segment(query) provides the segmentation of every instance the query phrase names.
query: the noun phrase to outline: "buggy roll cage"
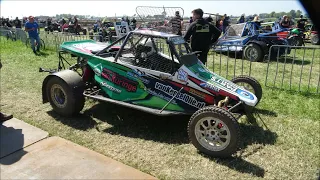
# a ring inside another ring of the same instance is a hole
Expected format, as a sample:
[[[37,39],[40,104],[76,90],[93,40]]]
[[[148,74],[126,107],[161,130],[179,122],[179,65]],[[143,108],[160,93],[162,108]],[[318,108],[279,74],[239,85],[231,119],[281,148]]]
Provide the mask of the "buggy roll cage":
[[[98,56],[105,51],[124,39],[124,41],[121,46],[115,57],[115,60],[113,61],[117,62],[118,59],[126,44],[130,41],[130,37],[134,34],[140,35],[143,36],[139,38],[139,39],[134,45],[138,44],[145,36],[147,38],[146,43],[149,38],[150,38],[154,49],[158,52],[158,49],[154,40],[154,37],[159,38],[165,39],[167,44],[169,45],[169,47],[172,57],[171,56],[172,63],[174,63],[174,59],[173,55],[175,55],[180,64],[181,63],[182,63],[180,56],[179,57],[178,53],[174,47],[174,44],[169,39],[169,37],[156,36],[152,36],[141,33],[138,32],[140,31],[132,31],[127,34],[127,35],[120,38],[108,46],[97,53],[94,55]],[[183,43],[186,47],[187,52],[190,53],[191,51],[191,49],[188,43],[184,42],[186,43]],[[133,45],[133,42],[129,42],[132,43]]]

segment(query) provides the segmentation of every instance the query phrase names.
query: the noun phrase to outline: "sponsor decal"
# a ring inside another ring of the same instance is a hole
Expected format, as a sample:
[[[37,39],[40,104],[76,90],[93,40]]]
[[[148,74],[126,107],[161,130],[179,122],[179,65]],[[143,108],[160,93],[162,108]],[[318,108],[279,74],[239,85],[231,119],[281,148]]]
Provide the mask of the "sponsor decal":
[[[220,90],[220,89],[211,84],[207,83],[200,83],[200,86],[206,88],[207,88],[214,91],[219,92]]]
[[[203,99],[205,99],[206,95],[206,94],[196,90],[192,89],[191,90],[190,88],[189,93],[194,95]]]
[[[84,52],[91,53],[91,51],[96,51],[101,50],[105,47],[107,46],[103,46],[93,43],[88,42],[86,43],[73,44],[72,46]]]
[[[180,69],[179,68],[178,73],[177,79],[183,82],[187,82],[188,80],[188,76],[187,72],[183,71],[185,70]]]
[[[127,72],[127,75],[131,77],[136,78],[140,80],[145,84],[149,84],[150,81],[142,77],[145,76],[145,73],[138,70],[133,70],[133,72]]]
[[[204,69],[199,67],[198,70],[201,72],[206,72]]]
[[[102,66],[100,62],[98,65],[97,63],[97,65],[93,67],[93,71],[94,71],[96,75],[101,76],[102,70]]]
[[[170,101],[171,98],[167,97],[160,93],[158,93],[150,89],[147,89],[148,93],[154,96],[156,96],[167,101]],[[173,104],[177,104],[175,100],[172,100],[171,103]]]
[[[254,100],[254,98],[252,94],[248,92],[244,91],[240,89],[237,89],[236,92],[237,93],[241,96],[248,99],[253,100]]]
[[[235,91],[234,92],[238,89],[237,86],[236,86],[231,83],[219,78],[215,76],[214,75],[211,79],[211,80],[224,87],[231,91]]]
[[[104,87],[105,87],[111,91],[119,94],[121,93],[121,90],[115,88],[111,86],[104,82],[99,83]]]
[[[155,88],[156,89],[163,92],[168,95],[172,97],[175,96],[175,99],[179,100],[187,104],[199,109],[204,107],[206,105],[205,102],[202,102],[198,101],[193,97],[187,94],[179,92],[171,87],[172,86],[165,85],[161,83],[157,82],[156,81]]]
[[[111,82],[121,87],[126,89],[126,91],[131,92],[136,92],[137,88],[138,82],[128,79],[125,77],[121,75],[106,68],[103,68],[102,77]]]

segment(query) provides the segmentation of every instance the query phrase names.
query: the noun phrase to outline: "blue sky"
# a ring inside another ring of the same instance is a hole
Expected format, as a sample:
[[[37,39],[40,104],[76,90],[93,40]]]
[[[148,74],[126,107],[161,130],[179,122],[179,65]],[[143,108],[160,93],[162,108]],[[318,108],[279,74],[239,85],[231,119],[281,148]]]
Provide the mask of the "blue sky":
[[[33,15],[33,16],[42,15],[52,15],[64,13],[101,16],[113,16],[117,13],[117,16],[128,15],[130,16],[136,14],[135,9],[138,6],[155,6],[182,7],[185,12],[185,16],[190,16],[193,9],[198,8],[202,8],[206,12],[233,15],[240,15],[244,13],[247,15],[251,14],[267,13],[274,11],[278,12],[283,11],[287,12],[292,9],[297,10],[301,10],[305,12],[299,1],[295,0],[276,1],[266,0],[260,1],[256,0],[246,1],[224,1],[220,0],[210,1],[198,1],[194,0],[182,1],[125,1],[121,0],[115,1],[45,1],[28,1],[6,0],[1,0],[1,16],[6,17],[19,17]]]

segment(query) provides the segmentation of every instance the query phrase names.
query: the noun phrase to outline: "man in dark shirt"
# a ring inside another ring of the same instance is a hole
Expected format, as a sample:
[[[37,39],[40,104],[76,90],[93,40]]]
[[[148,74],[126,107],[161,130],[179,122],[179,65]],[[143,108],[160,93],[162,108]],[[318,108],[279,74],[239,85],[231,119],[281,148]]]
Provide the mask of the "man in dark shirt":
[[[3,22],[3,26],[5,26],[9,28],[12,28],[13,27],[11,23],[10,22],[9,18],[5,18],[7,19]]]
[[[179,11],[176,11],[175,16],[176,17],[174,17],[168,22],[171,23],[173,33],[181,36],[182,35],[181,28],[182,30],[182,25],[181,23],[183,20],[181,16],[179,15]]]
[[[15,22],[15,27],[17,28],[21,28],[22,24],[18,17],[17,16],[14,22]]]
[[[201,51],[199,58],[204,65],[207,61],[207,55],[211,45],[217,41],[221,34],[221,32],[213,25],[209,23],[203,19],[203,13],[202,9],[196,9],[192,11],[193,14],[193,18],[194,22],[190,24],[190,25],[184,38],[187,42],[191,36],[191,45],[192,51]]]
[[[297,28],[302,29],[304,32],[305,30],[305,25],[307,21],[307,19],[303,18],[303,15],[301,15],[299,20],[297,22]]]
[[[225,33],[226,29],[229,25],[230,24],[229,20],[230,20],[229,16],[226,15],[228,14],[224,14],[223,25],[223,33]]]

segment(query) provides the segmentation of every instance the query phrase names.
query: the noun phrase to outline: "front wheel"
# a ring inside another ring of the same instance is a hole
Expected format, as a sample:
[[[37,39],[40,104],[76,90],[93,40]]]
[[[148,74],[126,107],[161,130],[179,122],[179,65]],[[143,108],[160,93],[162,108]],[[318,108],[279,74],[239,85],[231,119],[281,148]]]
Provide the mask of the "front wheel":
[[[252,77],[248,76],[240,76],[233,78],[231,81],[236,84],[243,87],[246,90],[252,93],[257,97],[258,101],[256,105],[259,103],[262,97],[262,89],[261,85],[257,80]]]
[[[63,116],[71,116],[80,112],[84,106],[85,99],[81,92],[74,91],[71,87],[71,86],[61,79],[57,77],[52,77],[48,82],[46,86],[47,97],[54,111]]]
[[[263,59],[263,52],[260,46],[256,44],[252,43],[248,45],[244,50],[244,57],[248,60],[253,62],[262,61]]]
[[[302,46],[304,42],[303,43],[303,38],[299,36],[291,36],[288,38],[289,44],[289,45],[294,46]]]
[[[318,35],[319,34],[312,34],[310,40],[311,40],[311,44],[315,45],[319,45],[320,43],[320,39]]]
[[[205,154],[215,157],[228,157],[235,153],[238,148],[239,141],[240,135],[240,131],[239,126],[235,117],[229,112],[223,109],[218,107],[210,106],[201,109],[194,113],[190,119],[188,126],[188,135],[191,142],[199,151]]]

